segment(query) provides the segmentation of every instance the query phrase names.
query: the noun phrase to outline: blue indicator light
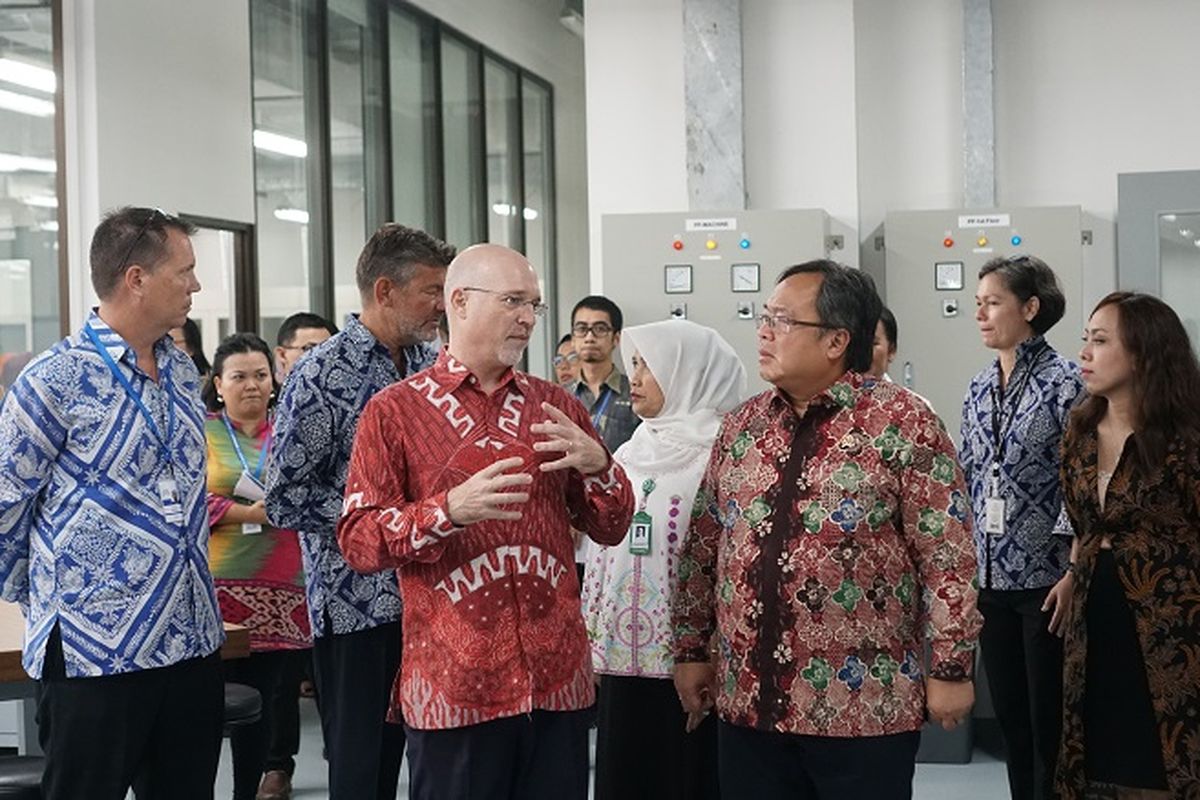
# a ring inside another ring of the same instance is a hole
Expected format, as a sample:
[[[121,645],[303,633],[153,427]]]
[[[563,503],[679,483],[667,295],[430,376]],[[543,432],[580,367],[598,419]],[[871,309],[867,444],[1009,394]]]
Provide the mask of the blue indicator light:
[[[740,249],[749,249],[751,245],[750,239],[746,238],[742,238],[739,243]]]
[[[1013,235],[1011,238],[1011,243],[1013,246],[1017,246],[1021,245],[1022,241],[1022,237],[1018,235]]]

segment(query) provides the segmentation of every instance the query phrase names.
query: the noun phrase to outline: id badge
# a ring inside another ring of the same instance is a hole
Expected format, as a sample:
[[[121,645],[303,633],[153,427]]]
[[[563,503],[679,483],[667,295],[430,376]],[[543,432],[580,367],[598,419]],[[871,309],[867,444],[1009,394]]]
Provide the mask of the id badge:
[[[258,502],[265,499],[266,495],[265,488],[261,482],[248,472],[243,470],[233,490],[234,496],[253,502]]]
[[[244,522],[241,526],[241,531],[243,535],[261,534],[263,530],[263,526],[258,523]]]
[[[995,497],[990,497],[986,499],[985,510],[985,531],[990,534],[1003,534],[1005,525],[1005,508],[1006,502],[1003,498]]]
[[[629,543],[630,553],[636,555],[648,555],[651,551],[652,518],[646,512],[638,512],[633,515],[629,532]]]
[[[157,487],[164,519],[168,524],[181,524],[183,520],[183,511],[179,494],[178,483],[171,477],[163,477],[158,482]]]

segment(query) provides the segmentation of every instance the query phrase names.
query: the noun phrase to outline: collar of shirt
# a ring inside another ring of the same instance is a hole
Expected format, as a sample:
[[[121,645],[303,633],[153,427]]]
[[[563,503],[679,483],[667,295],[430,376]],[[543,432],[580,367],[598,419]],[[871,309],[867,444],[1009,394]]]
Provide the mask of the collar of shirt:
[[[614,362],[612,369],[601,384],[609,387],[611,391],[620,396],[624,389],[624,375]],[[568,391],[573,395],[577,397],[584,391],[590,391],[590,388],[581,376],[572,383],[568,385]]]
[[[1032,368],[1034,363],[1049,346],[1043,335],[1037,334],[1018,345],[1016,349],[1013,374],[1016,374],[1019,370]],[[989,375],[991,382],[998,386],[1000,371],[1000,361],[998,356],[993,362]],[[1010,384],[1013,375],[1009,375]]]
[[[146,371],[137,365],[136,353],[130,344],[116,331],[109,326],[98,314],[98,309],[93,308],[89,313],[85,324],[96,332],[97,336],[114,361],[120,361],[124,359],[130,366],[144,372]],[[174,348],[174,344],[168,333],[159,338],[154,345],[154,352],[158,366],[160,370],[172,351],[165,348]],[[82,334],[82,338],[86,338],[86,334]]]
[[[463,382],[471,379],[472,384],[477,386],[477,380],[469,368],[449,354],[448,348],[444,348],[439,352],[433,367],[438,383],[454,392],[460,388]],[[506,369],[498,381],[497,390],[510,384],[523,394],[528,394],[529,385],[528,376],[524,373],[517,371],[510,367]]]
[[[845,408],[853,408],[862,394],[875,385],[878,379],[859,373],[848,371],[833,383],[810,399],[809,406],[839,406]],[[778,411],[792,411],[793,407],[790,397],[777,387],[772,392],[770,404],[772,409]]]
[[[370,330],[361,321],[359,315],[351,313],[346,316],[343,328],[347,340],[357,346],[365,354],[375,350],[394,362],[390,350],[372,334]],[[408,375],[425,368],[433,359],[433,347],[419,342],[402,349],[408,368]]]

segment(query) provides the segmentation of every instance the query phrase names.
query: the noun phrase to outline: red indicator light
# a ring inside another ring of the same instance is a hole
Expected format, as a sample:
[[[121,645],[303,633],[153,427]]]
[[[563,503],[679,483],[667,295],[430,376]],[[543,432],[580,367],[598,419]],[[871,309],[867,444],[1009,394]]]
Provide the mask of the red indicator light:
[[[679,239],[673,240],[672,247],[678,251],[683,249],[683,242]]]
[[[943,246],[946,248],[951,248],[954,244],[954,240],[950,237],[946,237],[943,241]]]

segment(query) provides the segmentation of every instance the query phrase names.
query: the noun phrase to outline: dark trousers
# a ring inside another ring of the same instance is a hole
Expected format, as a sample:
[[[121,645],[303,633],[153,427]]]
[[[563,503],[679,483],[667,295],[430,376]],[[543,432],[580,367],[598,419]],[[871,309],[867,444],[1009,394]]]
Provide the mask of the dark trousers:
[[[257,690],[262,698],[262,712],[259,720],[251,724],[236,726],[230,733],[233,772],[234,800],[254,800],[267,760],[272,722],[272,706],[270,699],[276,691],[289,651],[255,652],[248,657],[224,662],[225,678],[227,682],[244,684]]]
[[[710,715],[691,733],[684,732],[687,716],[682,709],[672,679],[616,676],[601,677],[601,691],[598,698],[595,800],[714,800],[718,797],[716,724],[715,715]]]
[[[992,700],[1007,750],[1007,769],[1012,800],[1049,800],[1055,797],[1053,784],[1061,731],[1063,641],[1048,631],[1050,615],[1040,610],[1050,588],[1012,591],[979,590],[978,607],[984,618],[980,641]]]
[[[290,777],[294,775],[295,757],[299,753],[300,737],[299,684],[311,672],[312,650],[307,649],[284,651],[284,661],[277,686],[270,702],[271,710],[269,749],[264,771],[282,770]]]
[[[329,770],[329,796],[331,800],[394,800],[405,743],[404,726],[387,722],[391,688],[399,670],[401,641],[400,624],[395,622],[356,632],[314,638],[314,676],[320,701],[321,722]],[[326,618],[327,629],[333,628]]]
[[[224,695],[220,657],[216,654],[165,667],[102,677],[66,678],[61,640],[56,629],[47,645],[43,676],[36,686],[39,741],[46,758],[42,782],[43,797],[49,800],[123,800],[136,781],[138,800],[211,800],[219,760],[224,708]]]
[[[555,712],[542,710],[464,727],[438,730],[418,730],[406,725],[410,774],[409,800],[587,800],[589,777],[588,733],[593,710]]]
[[[722,797],[729,800],[843,800],[850,798],[877,800],[911,800],[916,753],[919,745],[919,731],[872,737],[824,737],[760,731],[718,721],[718,762]]]

